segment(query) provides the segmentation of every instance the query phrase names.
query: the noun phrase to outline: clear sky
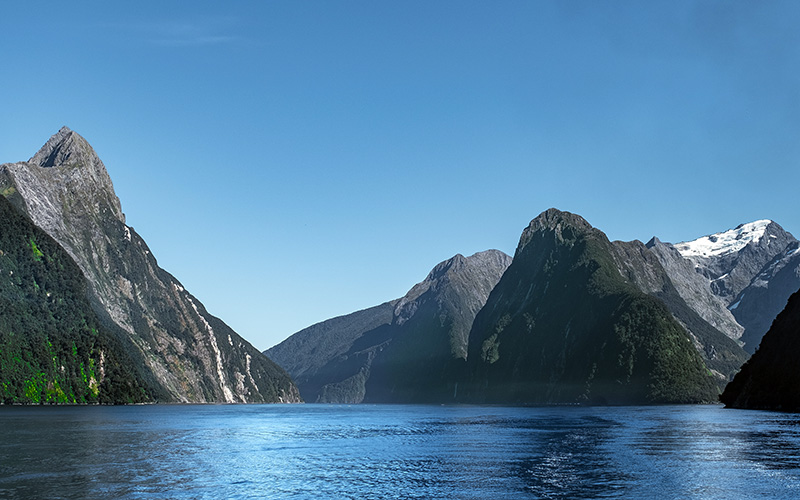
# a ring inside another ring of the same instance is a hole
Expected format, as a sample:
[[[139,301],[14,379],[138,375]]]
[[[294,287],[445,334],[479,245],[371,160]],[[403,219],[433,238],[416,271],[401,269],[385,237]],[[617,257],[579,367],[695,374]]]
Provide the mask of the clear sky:
[[[3,2],[0,11],[0,162],[26,160],[64,124],[86,137],[107,166],[130,224],[142,235],[161,264],[222,319],[262,350],[310,324],[400,297],[441,260],[494,247],[512,254],[526,224],[549,206],[577,213],[615,239],[683,241],[767,217],[800,237],[800,2],[706,1],[484,1],[325,1],[231,2]]]

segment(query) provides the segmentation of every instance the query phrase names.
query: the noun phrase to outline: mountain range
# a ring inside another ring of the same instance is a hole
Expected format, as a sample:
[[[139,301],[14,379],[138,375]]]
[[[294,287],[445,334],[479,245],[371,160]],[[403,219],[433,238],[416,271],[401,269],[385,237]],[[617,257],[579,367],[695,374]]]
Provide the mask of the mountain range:
[[[443,324],[439,310],[422,308],[413,300],[450,261],[440,264],[405,297],[309,327],[264,353],[294,376],[306,400],[324,402],[370,402],[621,403],[688,402],[713,401],[754,350],[789,294],[800,287],[800,254],[797,240],[773,221],[758,221],[695,240],[672,245],[653,237],[648,243],[612,241],[579,216],[550,208],[534,219],[522,234],[512,262],[487,269],[485,260],[472,263],[472,271],[493,279],[447,289],[449,310],[470,310],[473,319],[467,335],[457,336],[467,351],[456,349],[448,336],[437,326]],[[403,307],[414,312],[416,328],[403,329]]]
[[[497,250],[455,256],[438,264],[404,296],[367,309],[318,323],[295,334],[262,354],[212,314],[171,275],[160,267],[144,241],[127,223],[106,168],[86,139],[64,126],[28,161],[0,165],[0,401],[7,403],[264,402],[402,403],[623,404],[713,402],[753,352],[758,352],[724,393],[730,404],[766,405],[744,378],[778,353],[791,347],[785,325],[793,325],[793,303],[773,322],[791,294],[800,288],[800,242],[772,220],[759,220],[691,241],[669,244],[654,237],[646,243],[613,241],[578,215],[553,209],[541,213],[523,230],[513,258]],[[730,396],[737,387],[752,391],[750,395]],[[771,324],[770,341],[757,349]]]
[[[0,165],[0,192],[19,213],[56,242],[76,265],[85,281],[86,299],[100,324],[115,335],[131,359],[138,360],[144,379],[151,383],[147,399],[182,402],[297,402],[300,398],[296,387],[284,370],[269,360],[220,320],[207,312],[200,301],[186,290],[177,279],[161,268],[145,243],[132,227],[128,226],[106,168],[87,141],[64,126],[29,161]],[[2,232],[8,230],[3,219]]]

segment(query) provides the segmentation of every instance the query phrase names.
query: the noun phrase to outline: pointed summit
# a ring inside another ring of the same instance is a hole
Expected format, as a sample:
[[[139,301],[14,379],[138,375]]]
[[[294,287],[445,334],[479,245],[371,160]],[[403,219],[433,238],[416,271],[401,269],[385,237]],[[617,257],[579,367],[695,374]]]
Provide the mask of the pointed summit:
[[[125,218],[111,180],[105,166],[89,143],[82,136],[65,126],[52,136],[29,161],[7,166],[5,174],[9,179],[0,182],[13,186],[22,197],[19,201],[23,206],[19,207],[35,219],[40,216],[44,219],[37,223],[47,231],[53,229],[50,224],[56,224],[58,219],[67,214],[60,213],[57,218],[54,212],[71,211],[79,218],[91,214],[101,218],[111,216],[124,224]],[[39,215],[33,214],[42,211]]]
[[[520,239],[516,252],[518,254],[530,243],[534,235],[544,233],[553,233],[557,241],[562,242],[575,239],[579,235],[593,232],[600,233],[594,228],[582,217],[576,214],[559,210],[555,208],[550,208],[534,218],[523,232]]]
[[[93,149],[84,138],[67,127],[64,126],[46,142],[46,143],[28,162],[47,168],[61,166],[90,166],[98,163],[102,164]]]
[[[201,303],[167,272],[161,268],[143,240],[127,225],[106,167],[85,139],[64,126],[28,161],[0,165],[0,191],[37,226],[43,230],[65,250],[78,266],[87,283],[87,292],[92,307],[101,321],[143,361],[148,379],[157,383],[170,400],[188,402],[294,402],[300,400],[297,390],[286,373],[266,358],[223,322],[206,311]]]

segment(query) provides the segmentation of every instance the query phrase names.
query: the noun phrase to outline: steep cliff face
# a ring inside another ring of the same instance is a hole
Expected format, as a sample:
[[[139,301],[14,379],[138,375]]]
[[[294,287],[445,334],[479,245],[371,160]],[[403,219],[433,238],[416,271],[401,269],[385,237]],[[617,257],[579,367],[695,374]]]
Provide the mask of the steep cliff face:
[[[107,323],[125,330],[150,370],[172,400],[188,402],[291,402],[300,400],[297,389],[283,370],[267,359],[220,320],[210,315],[199,301],[183,288],[175,278],[160,268],[145,243],[133,229],[127,225],[106,169],[89,144],[81,136],[65,127],[52,137],[29,161],[0,166],[0,192],[66,249],[89,281],[91,298],[94,308]]]
[[[779,314],[764,337],[759,348],[727,387],[719,399],[728,407],[800,412],[800,341],[800,291],[791,296],[783,311]]]
[[[158,385],[147,372],[124,335],[105,327],[92,309],[87,296],[87,283],[80,270],[63,248],[11,205],[5,198],[0,197],[0,403],[133,403],[157,400],[161,396]]]
[[[437,265],[424,280],[416,285],[401,299],[315,325],[299,332],[265,353],[288,370],[297,381],[304,398],[309,401],[351,403],[368,402],[441,402],[453,400],[456,379],[463,366],[467,351],[468,335],[474,318],[485,302],[490,292],[510,263],[510,257],[499,251],[491,250],[468,257],[458,255]]]
[[[635,281],[640,280],[655,290],[663,278],[655,260],[627,268],[631,276],[623,277],[625,256],[605,236],[579,216],[551,209],[534,219],[522,235],[512,263],[475,319],[470,335],[464,398],[469,401],[515,403],[651,403],[712,401],[717,393],[713,377],[705,366],[686,331],[675,319],[663,302],[639,289]]]
[[[653,238],[647,244],[648,249],[655,255],[670,278],[677,292],[685,302],[691,306],[708,324],[722,332],[732,339],[736,340],[740,339],[745,328],[738,323],[728,307],[729,301],[713,292],[711,285],[712,281],[696,270],[696,266],[691,260],[684,258],[678,250],[672,245]]]

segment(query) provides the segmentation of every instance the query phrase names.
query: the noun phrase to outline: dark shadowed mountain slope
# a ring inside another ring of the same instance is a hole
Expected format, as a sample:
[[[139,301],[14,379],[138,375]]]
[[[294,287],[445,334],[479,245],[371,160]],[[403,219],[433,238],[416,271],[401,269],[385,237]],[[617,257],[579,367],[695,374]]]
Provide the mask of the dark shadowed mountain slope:
[[[785,306],[787,298],[800,287],[800,242],[795,241],[788,244],[786,248],[763,267],[761,271],[751,280],[750,285],[743,290],[734,300],[730,307],[734,315],[745,329],[741,339],[749,352],[753,352],[759,345],[764,335],[777,315]]]
[[[297,382],[303,396],[307,401],[356,403],[361,402],[433,402],[452,401],[456,374],[462,368],[467,349],[468,336],[474,317],[483,305],[490,292],[510,262],[510,257],[498,251],[491,250],[466,257],[458,255],[436,266],[423,281],[416,285],[401,299],[315,325],[292,336],[266,353],[290,372]]]
[[[65,127],[56,134],[27,162],[0,165],[0,192],[65,249],[78,265],[90,284],[90,295],[94,309],[109,327],[117,327],[125,331],[149,370],[172,400],[188,402],[258,402],[299,401],[299,395],[288,375],[222,322],[208,313],[200,302],[181,286],[177,280],[159,266],[143,240],[127,225],[108,173],[90,145],[79,135]]]
[[[87,283],[79,268],[63,248],[18,211],[4,198],[0,196],[0,403],[132,403],[152,401],[164,396],[124,335],[118,336],[104,326],[91,307],[87,295]]]
[[[720,399],[727,407],[792,411],[800,411],[800,335],[800,291],[792,295],[784,309],[777,317],[764,337],[758,349],[726,388]]]
[[[602,232],[593,228],[579,216],[552,209],[535,218],[523,233],[513,261],[476,318],[470,333],[467,382],[462,391],[466,400],[480,402],[517,403],[652,403],[713,401],[717,394],[714,379],[695,348],[689,335],[673,316],[662,301],[643,292],[619,271],[617,251]]]

